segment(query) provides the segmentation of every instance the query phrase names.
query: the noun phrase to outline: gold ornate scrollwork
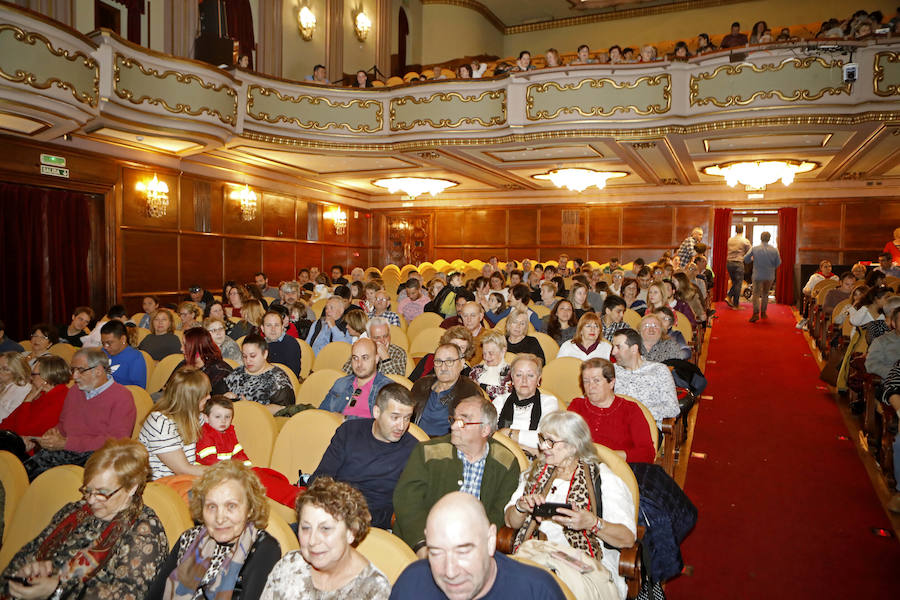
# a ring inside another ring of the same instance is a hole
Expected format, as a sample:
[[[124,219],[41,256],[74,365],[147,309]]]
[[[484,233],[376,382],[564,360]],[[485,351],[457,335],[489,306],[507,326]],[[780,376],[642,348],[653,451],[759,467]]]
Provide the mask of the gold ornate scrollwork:
[[[283,122],[292,123],[304,129],[326,130],[331,127],[344,128],[355,133],[372,133],[380,131],[383,125],[383,106],[378,100],[365,100],[353,99],[346,102],[336,102],[324,97],[308,95],[293,96],[282,94],[277,90],[257,85],[248,85],[247,114],[254,119],[274,123]],[[362,109],[367,109],[372,106],[376,106],[375,117],[377,124],[374,128],[361,122],[357,128],[350,124],[334,121],[323,123],[316,121],[303,121],[299,118],[282,114],[273,116],[263,111],[253,112],[254,104],[254,93],[259,93],[262,97],[274,96],[280,101],[286,101],[296,104],[307,103],[312,106],[324,104],[331,108],[345,109],[356,105]]]
[[[609,78],[585,79],[575,84],[561,84],[552,81],[528,86],[526,94],[526,118],[533,121],[557,118],[561,114],[572,114],[577,113],[585,117],[598,116],[610,116],[619,111],[626,112],[631,110],[640,115],[661,114],[668,112],[671,106],[671,78],[669,74],[641,77],[632,82],[618,82]],[[546,110],[534,111],[534,94],[543,93],[552,88],[556,88],[560,92],[578,90],[585,85],[601,91],[607,85],[615,89],[634,89],[645,83],[649,86],[656,86],[663,85],[662,92],[665,105],[652,104],[642,108],[635,105],[617,105],[605,110],[603,106],[596,106],[587,112],[577,106],[561,107],[551,114]]]
[[[182,113],[195,116],[205,113],[216,117],[224,123],[232,126],[236,125],[238,100],[236,91],[225,84],[208,83],[196,75],[169,70],[161,73],[153,68],[146,68],[135,58],[116,53],[114,63],[114,73],[113,82],[116,95],[135,104],[140,104],[145,101],[153,105],[158,105],[170,112],[177,114]],[[120,89],[120,76],[122,67],[130,69],[136,66],[143,75],[163,80],[173,76],[178,83],[186,84],[197,83],[204,89],[218,93],[223,91],[233,100],[233,108],[230,114],[222,114],[219,110],[204,106],[194,109],[189,105],[179,102],[172,106],[164,99],[159,97],[153,98],[146,94],[136,97],[131,90]]]
[[[60,88],[69,90],[77,101],[96,107],[99,99],[99,82],[100,78],[99,67],[96,60],[80,51],[71,52],[65,49],[54,47],[48,38],[36,32],[27,32],[20,28],[10,24],[0,24],[0,35],[5,31],[11,31],[16,40],[34,46],[38,40],[46,46],[49,52],[55,56],[64,58],[74,63],[80,59],[84,67],[92,69],[94,73],[92,93],[80,92],[73,83],[53,77],[39,82],[38,75],[18,68],[11,74],[0,69],[0,76],[9,81],[17,83],[23,83],[37,89],[47,89],[55,85]]]
[[[884,67],[882,64],[882,58],[887,59],[885,62],[895,64],[900,62],[900,53],[888,51],[877,52],[874,59],[874,74],[873,81],[874,93],[879,96],[884,97],[895,95],[900,95],[900,83],[887,84],[884,89],[880,89],[880,84],[884,82],[885,72]]]
[[[484,91],[477,96],[464,96],[457,92],[438,92],[426,97],[404,96],[390,100],[390,131],[408,130],[418,125],[428,125],[434,128],[456,128],[464,124],[479,124],[485,127],[500,125],[505,123],[507,119],[506,89]],[[448,118],[443,118],[436,122],[430,118],[420,118],[414,119],[410,122],[402,121],[396,121],[396,109],[408,103],[418,105],[423,104],[427,105],[436,100],[440,102],[450,102],[454,97],[463,103],[477,103],[486,98],[490,100],[502,99],[501,106],[501,114],[492,116],[487,121],[479,116],[470,116],[460,117],[455,120]]]
[[[700,98],[699,85],[701,81],[708,81],[717,77],[719,73],[723,72],[727,75],[737,75],[742,73],[746,67],[755,73],[772,72],[780,71],[789,65],[796,69],[807,69],[816,62],[827,68],[843,67],[843,62],[838,60],[829,63],[820,57],[808,57],[803,59],[795,58],[787,59],[778,64],[767,64],[760,66],[749,63],[719,66],[712,73],[706,72],[691,76],[689,87],[690,101],[691,106],[704,106],[710,103],[718,107],[723,108],[734,105],[745,106],[759,98],[768,99],[775,97],[788,102],[803,101],[815,101],[826,95],[851,94],[851,83],[844,83],[837,87],[825,87],[814,93],[805,89],[797,89],[790,97],[777,89],[756,91],[748,98],[743,98],[738,94],[733,94],[722,100],[712,97]]]

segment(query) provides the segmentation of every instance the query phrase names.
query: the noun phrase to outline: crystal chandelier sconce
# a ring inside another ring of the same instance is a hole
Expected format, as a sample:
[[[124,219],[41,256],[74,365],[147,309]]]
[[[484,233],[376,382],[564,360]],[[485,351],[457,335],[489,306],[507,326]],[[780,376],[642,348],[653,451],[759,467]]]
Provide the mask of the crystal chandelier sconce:
[[[354,19],[354,30],[356,35],[360,42],[364,42],[366,39],[372,27],[372,23],[369,17],[361,9],[356,15]]]
[[[375,180],[372,185],[386,189],[392,194],[402,192],[412,200],[423,194],[427,193],[434,196],[451,187],[458,185],[458,183],[453,181],[443,179],[431,178],[409,177],[400,177]]]
[[[581,192],[592,186],[600,190],[605,188],[608,180],[625,177],[629,173],[618,171],[600,171],[583,168],[564,168],[550,171],[546,173],[532,176],[536,179],[550,181],[558,188],[566,188],[572,191]]]
[[[325,214],[325,219],[332,221],[334,228],[336,234],[340,236],[345,235],[347,228],[347,214],[339,208],[335,207],[330,209]]]
[[[302,38],[306,41],[311,41],[317,24],[318,23],[314,14],[308,6],[303,6],[300,10],[298,16],[298,25]]]
[[[786,186],[790,185],[794,180],[796,174],[809,172],[819,165],[816,163],[807,161],[791,160],[760,160],[756,161],[742,161],[725,163],[706,167],[702,170],[708,175],[723,177],[729,186],[734,187],[739,183],[745,186],[749,190],[762,190],[768,185],[780,180]]]
[[[145,195],[148,215],[153,218],[160,218],[166,215],[169,202],[168,197],[169,189],[167,184],[163,181],[159,181],[155,173],[151,181],[139,182],[136,186],[137,190]]]
[[[257,198],[257,194],[249,188],[246,184],[243,188],[232,191],[230,195],[231,199],[238,201],[240,205],[241,220],[245,221],[251,221],[255,219],[258,205]]]

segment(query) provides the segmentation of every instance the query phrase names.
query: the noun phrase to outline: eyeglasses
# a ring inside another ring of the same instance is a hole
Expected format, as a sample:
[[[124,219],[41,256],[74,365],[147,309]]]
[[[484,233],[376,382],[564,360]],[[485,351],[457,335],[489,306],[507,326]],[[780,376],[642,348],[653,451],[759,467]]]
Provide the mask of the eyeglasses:
[[[556,444],[567,443],[563,440],[554,440],[544,436],[543,434],[539,433],[538,436],[538,447],[545,447],[549,449],[554,448]]]
[[[640,327],[643,329],[659,329],[659,325],[655,323],[647,323],[643,325]]]
[[[217,328],[212,328],[207,330],[211,333],[216,333],[225,331],[225,328],[223,327],[219,327]]]
[[[362,392],[362,388],[356,388],[353,392],[349,402],[349,407],[355,407],[356,404],[358,399]]]
[[[69,369],[71,374],[74,376],[76,373],[79,374],[83,374],[83,373],[92,369],[96,367],[94,366],[89,366],[85,367],[72,367]]]
[[[434,366],[437,367],[451,366],[455,363],[461,359],[457,358],[455,359],[448,359],[444,360],[436,359],[434,361]]]
[[[40,333],[34,333],[29,337],[32,339],[49,339],[48,336],[44,335]]]
[[[90,489],[86,486],[83,486],[78,489],[84,499],[86,500],[92,496],[103,502],[107,501],[125,486],[121,486],[112,491]]]
[[[456,417],[448,416],[448,422],[450,423],[450,427],[458,426],[459,428],[463,428],[469,425],[480,425],[484,424],[480,421],[474,422],[469,422],[465,421],[463,417]]]

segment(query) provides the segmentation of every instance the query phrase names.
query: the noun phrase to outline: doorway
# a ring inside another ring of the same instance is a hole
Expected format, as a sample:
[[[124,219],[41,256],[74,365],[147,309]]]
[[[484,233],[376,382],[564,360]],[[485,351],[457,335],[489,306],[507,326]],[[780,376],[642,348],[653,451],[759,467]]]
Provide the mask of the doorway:
[[[777,210],[755,210],[749,209],[745,210],[735,209],[732,214],[732,221],[730,229],[730,236],[736,235],[736,225],[743,225],[744,229],[743,235],[750,241],[752,247],[762,243],[761,237],[764,232],[768,232],[771,237],[769,244],[777,249],[779,238],[778,233],[779,215]],[[745,268],[744,280],[747,284],[742,294],[746,299],[750,299],[752,268]],[[770,300],[774,300],[775,290],[774,283],[769,292]]]

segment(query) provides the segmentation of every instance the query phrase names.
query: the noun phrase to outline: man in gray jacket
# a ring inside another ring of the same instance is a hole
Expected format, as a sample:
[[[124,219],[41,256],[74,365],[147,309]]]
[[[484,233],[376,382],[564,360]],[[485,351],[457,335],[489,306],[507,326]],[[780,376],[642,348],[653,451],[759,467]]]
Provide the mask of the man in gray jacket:
[[[781,259],[777,249],[769,245],[771,237],[770,233],[766,231],[761,234],[760,238],[762,243],[751,248],[744,258],[745,263],[753,262],[752,289],[752,297],[753,313],[749,321],[752,323],[758,321],[760,317],[767,318],[766,311],[770,289],[775,279],[775,270],[781,263]]]

